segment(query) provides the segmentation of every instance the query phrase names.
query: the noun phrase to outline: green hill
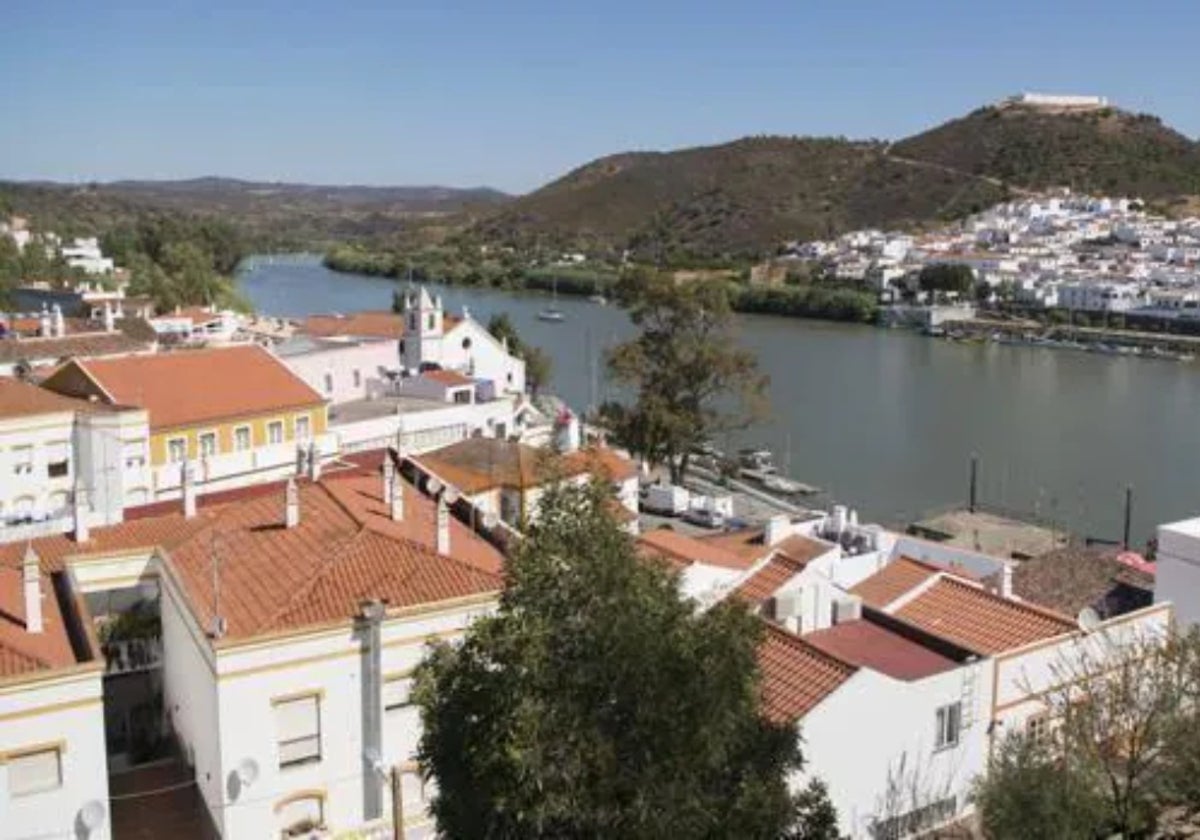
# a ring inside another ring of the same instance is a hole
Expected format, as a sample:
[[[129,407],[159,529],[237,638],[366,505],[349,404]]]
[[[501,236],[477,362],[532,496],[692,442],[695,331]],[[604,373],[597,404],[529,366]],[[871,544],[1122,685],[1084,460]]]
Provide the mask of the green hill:
[[[828,236],[860,227],[914,227],[955,218],[1005,199],[1015,190],[1060,186],[1165,201],[1200,193],[1200,146],[1151,117],[1131,115],[1114,109],[1067,113],[1012,106],[989,107],[894,144],[788,137],[755,137],[720,145],[662,153],[627,153],[598,159],[525,196],[500,206],[474,225],[473,232],[484,239],[527,245],[538,243],[613,252],[630,249],[642,258],[718,260],[767,254],[785,240]]]

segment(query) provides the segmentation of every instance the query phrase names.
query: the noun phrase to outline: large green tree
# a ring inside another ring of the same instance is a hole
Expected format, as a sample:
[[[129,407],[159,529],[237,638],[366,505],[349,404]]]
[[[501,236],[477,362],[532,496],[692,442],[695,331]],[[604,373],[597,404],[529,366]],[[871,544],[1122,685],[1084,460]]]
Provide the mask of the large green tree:
[[[611,377],[634,396],[631,403],[612,403],[605,407],[606,420],[623,444],[652,463],[668,465],[674,482],[683,480],[693,448],[706,439],[749,424],[765,412],[767,378],[758,371],[755,355],[736,344],[733,333],[733,318],[727,291],[722,284],[703,282],[678,284],[667,274],[639,270],[626,275],[616,284],[617,296],[640,331],[637,337],[610,350],[607,361]]]
[[[681,597],[674,575],[640,558],[630,537],[610,518],[611,492],[598,484],[584,487],[554,486],[541,498],[537,522],[508,565],[498,613],[473,623],[461,645],[438,644],[418,671],[415,695],[425,728],[418,753],[424,772],[438,783],[432,807],[441,836],[454,839],[501,838],[780,838],[804,823],[798,800],[788,789],[788,775],[802,766],[795,727],[773,725],[761,715],[756,652],[761,622],[736,603],[701,611]],[[828,802],[809,803],[821,826]]]

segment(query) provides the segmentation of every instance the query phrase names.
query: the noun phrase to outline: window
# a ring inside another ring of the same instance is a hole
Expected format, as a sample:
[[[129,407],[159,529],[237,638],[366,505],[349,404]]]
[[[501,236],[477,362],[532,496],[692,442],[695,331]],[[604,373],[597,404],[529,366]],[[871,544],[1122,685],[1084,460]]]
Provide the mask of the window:
[[[418,329],[418,316],[416,313],[412,313],[409,320],[410,326],[410,330],[415,331]]]
[[[217,451],[217,440],[215,432],[206,432],[199,435],[199,445],[200,457],[205,458],[215,456]]]
[[[435,327],[435,317],[434,313],[429,313],[427,320],[427,328],[432,331]]]
[[[327,394],[332,394],[334,389],[334,384],[333,375],[327,372],[324,376],[324,389]]]
[[[361,387],[362,382],[361,371],[358,369],[354,369],[352,373],[353,379],[353,384],[355,388]]]
[[[323,802],[320,796],[311,794],[297,796],[285,801],[276,806],[281,838],[287,838],[303,836],[324,824],[323,813]]]
[[[306,415],[300,415],[295,417],[294,423],[295,435],[296,439],[303,440],[308,438],[310,434],[310,418]]]
[[[412,686],[412,678],[407,676],[396,677],[385,680],[382,689],[383,705],[385,712],[400,710],[409,706]]]
[[[1049,714],[1045,713],[1040,713],[1032,716],[1027,719],[1025,727],[1026,737],[1032,742],[1036,744],[1049,744],[1052,734],[1051,719]]]
[[[124,461],[126,469],[132,469],[144,467],[146,462],[146,457],[145,453],[146,447],[144,438],[126,442],[122,446]]]
[[[958,744],[961,725],[961,703],[954,703],[939,708],[936,715],[937,729],[935,744],[935,749],[942,749],[952,747]]]
[[[64,477],[69,474],[70,444],[65,440],[48,443],[46,448],[47,472],[49,478]]]
[[[58,789],[62,785],[60,751],[58,747],[54,747],[7,756],[8,789],[10,796],[17,797]]]
[[[50,462],[47,467],[48,478],[66,477],[69,473],[69,462],[65,460]]]
[[[471,338],[469,336],[463,338],[462,343],[462,350],[468,350],[471,348],[472,344]]]
[[[186,458],[186,438],[178,437],[180,438],[173,438],[168,441],[168,459],[170,463],[182,463]]]
[[[245,451],[251,449],[251,435],[249,426],[238,426],[234,432],[234,436],[235,450],[240,451]]]
[[[13,470],[15,474],[22,475],[28,475],[32,474],[33,466],[33,451],[31,446],[18,446],[11,449],[11,457],[13,464]]]
[[[453,392],[453,402],[457,404],[467,404],[471,403],[471,389],[461,389]]]
[[[296,698],[275,701],[274,707],[279,753],[279,766],[283,767],[321,760],[320,725],[320,695],[313,694]]]
[[[268,442],[271,444],[278,444],[283,442],[284,434],[283,425],[283,421],[273,421],[268,424],[267,430],[268,432]]]

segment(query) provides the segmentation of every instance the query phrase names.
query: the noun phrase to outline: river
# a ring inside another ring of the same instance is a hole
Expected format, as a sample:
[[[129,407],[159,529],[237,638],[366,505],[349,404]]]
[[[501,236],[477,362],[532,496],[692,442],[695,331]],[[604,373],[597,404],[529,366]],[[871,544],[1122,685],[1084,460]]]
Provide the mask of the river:
[[[966,499],[970,453],[980,458],[980,500],[1017,511],[1035,512],[1077,532],[1114,539],[1121,535],[1125,485],[1134,486],[1134,539],[1145,541],[1158,523],[1200,513],[1200,365],[1021,346],[958,344],[931,340],[909,332],[762,316],[738,316],[738,340],[757,354],[761,368],[770,378],[771,418],[719,445],[728,448],[751,444],[771,447],[781,464],[789,451],[792,476],[825,489],[831,499],[856,507],[864,518],[896,525]],[[525,340],[544,347],[554,358],[553,390],[579,409],[607,396],[601,357],[604,347],[634,334],[622,310],[573,298],[559,299],[568,320],[551,324],[535,318],[548,299],[544,295],[437,286],[449,310],[468,309],[480,322],[506,311]],[[314,257],[287,257],[249,259],[240,273],[241,288],[261,313],[285,316],[389,308],[395,281],[327,271]]]

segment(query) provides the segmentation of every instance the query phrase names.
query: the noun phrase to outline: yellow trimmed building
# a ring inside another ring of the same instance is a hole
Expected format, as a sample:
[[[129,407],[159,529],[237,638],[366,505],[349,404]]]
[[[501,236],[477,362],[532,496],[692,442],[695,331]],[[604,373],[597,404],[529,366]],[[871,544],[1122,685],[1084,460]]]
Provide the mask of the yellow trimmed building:
[[[198,491],[208,492],[274,480],[293,473],[313,456],[331,455],[327,441],[327,405],[324,399],[271,353],[254,345],[106,359],[71,359],[46,379],[42,386],[62,394],[113,405],[138,407],[147,411],[150,431],[149,449],[153,501],[180,495],[185,464],[190,464]]]

